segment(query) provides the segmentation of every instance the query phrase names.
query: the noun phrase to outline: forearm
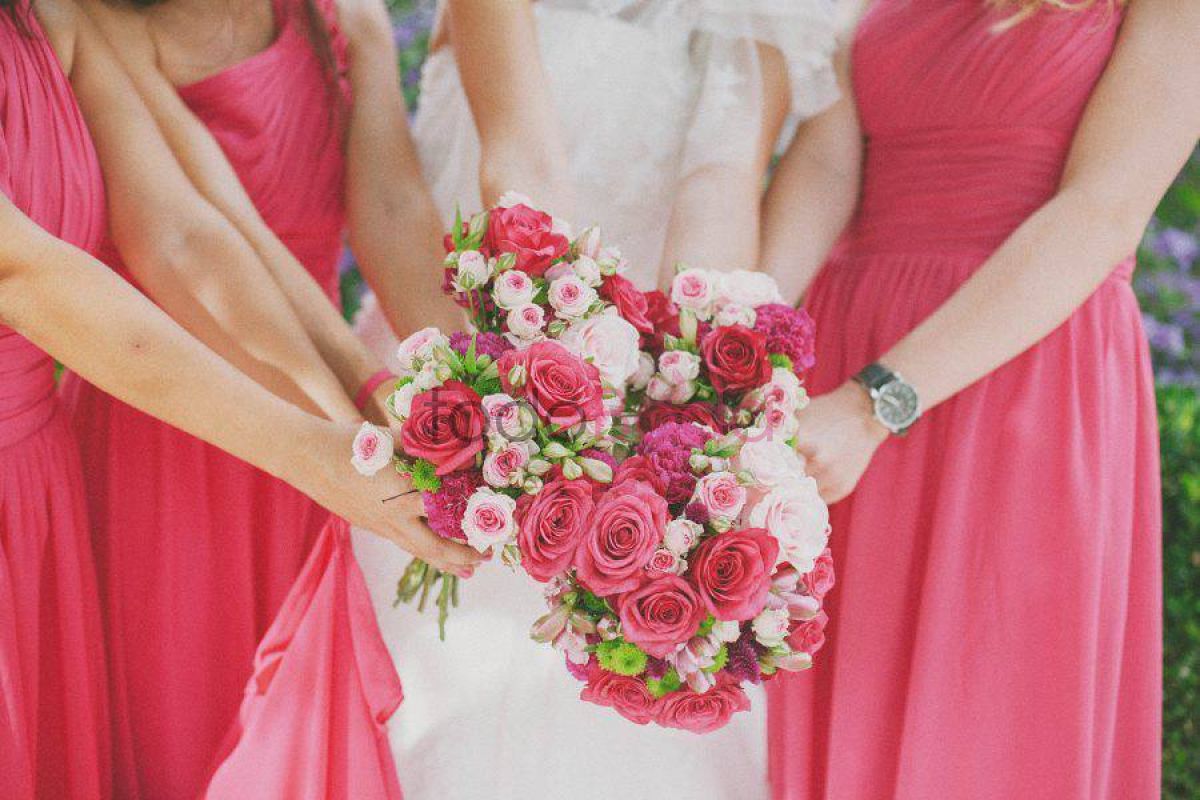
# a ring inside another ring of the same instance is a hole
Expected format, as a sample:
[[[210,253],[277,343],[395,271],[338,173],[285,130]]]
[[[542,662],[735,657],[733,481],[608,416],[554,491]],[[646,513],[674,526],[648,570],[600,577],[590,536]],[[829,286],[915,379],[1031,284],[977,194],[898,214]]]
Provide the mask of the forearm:
[[[1132,253],[1145,221],[1116,217],[1072,192],[1063,192],[1027,220],[984,265],[933,314],[880,358],[881,362],[902,374],[918,391],[924,408],[931,408],[1008,362],[1057,328],[1088,299],[1120,260]]]
[[[798,152],[781,163],[763,203],[760,268],[775,278],[785,299],[795,304],[800,301],[853,215],[857,202],[859,179],[856,171],[840,170],[804,152]]]
[[[758,262],[759,205],[761,178],[753,169],[726,165],[713,165],[696,170],[681,182],[671,212],[658,281],[661,289],[669,286],[677,263],[690,267],[719,270],[752,269]]]

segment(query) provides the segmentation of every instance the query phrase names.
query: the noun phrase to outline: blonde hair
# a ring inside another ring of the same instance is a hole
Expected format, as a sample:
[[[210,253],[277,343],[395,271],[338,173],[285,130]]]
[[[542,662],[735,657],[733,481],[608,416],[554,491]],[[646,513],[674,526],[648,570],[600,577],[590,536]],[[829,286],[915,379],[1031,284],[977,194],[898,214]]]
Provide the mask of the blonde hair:
[[[987,0],[991,5],[1000,9],[1013,9],[1013,14],[997,26],[1001,30],[1009,28],[1029,18],[1044,8],[1050,8],[1071,11],[1079,11],[1093,7],[1098,3],[1102,3],[1108,6],[1110,10],[1117,6],[1126,4],[1127,0]]]

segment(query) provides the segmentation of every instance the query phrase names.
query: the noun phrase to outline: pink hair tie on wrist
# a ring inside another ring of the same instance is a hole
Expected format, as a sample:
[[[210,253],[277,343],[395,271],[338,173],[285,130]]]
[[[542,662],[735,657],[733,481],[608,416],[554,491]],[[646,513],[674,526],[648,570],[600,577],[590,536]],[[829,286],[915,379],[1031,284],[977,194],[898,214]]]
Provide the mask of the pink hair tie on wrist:
[[[355,398],[355,406],[361,412],[365,412],[365,408],[371,397],[375,391],[380,385],[389,380],[395,380],[396,376],[389,370],[385,368],[379,370],[370,376],[363,384],[359,390]]]

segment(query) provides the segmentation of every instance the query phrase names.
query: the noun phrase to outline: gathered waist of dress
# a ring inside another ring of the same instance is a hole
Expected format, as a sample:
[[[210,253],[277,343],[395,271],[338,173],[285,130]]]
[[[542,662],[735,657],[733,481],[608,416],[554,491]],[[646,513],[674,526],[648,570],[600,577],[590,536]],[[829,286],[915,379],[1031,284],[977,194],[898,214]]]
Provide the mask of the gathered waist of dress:
[[[862,254],[904,253],[987,254],[995,250],[1020,224],[1052,198],[1057,189],[1071,140],[1071,132],[1038,128],[947,128],[883,132],[868,137],[860,204],[845,240],[854,252]]]
[[[55,391],[54,362],[49,356],[26,339],[7,328],[0,326],[0,448],[8,447],[34,434],[50,421],[57,406]]]

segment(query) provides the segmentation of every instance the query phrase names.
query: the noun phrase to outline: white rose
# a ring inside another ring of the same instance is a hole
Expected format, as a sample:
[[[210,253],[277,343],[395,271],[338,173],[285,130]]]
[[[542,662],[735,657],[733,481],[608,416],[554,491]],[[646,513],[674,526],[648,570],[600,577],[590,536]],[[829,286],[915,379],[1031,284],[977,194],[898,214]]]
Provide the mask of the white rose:
[[[490,268],[486,257],[478,251],[470,250],[458,253],[457,262],[457,270],[455,282],[456,288],[462,291],[469,291],[485,285],[490,277]]]
[[[391,396],[391,404],[394,414],[401,420],[405,419],[411,414],[411,407],[414,397],[422,391],[414,381],[400,386]]]
[[[548,300],[558,316],[565,319],[572,319],[581,317],[586,314],[591,305],[597,298],[597,292],[573,274],[555,279],[550,285],[548,293]]]
[[[509,310],[531,303],[535,290],[532,280],[528,274],[520,270],[510,269],[500,274],[496,279],[492,294],[495,301],[499,307]]]
[[[600,373],[602,381],[610,387],[623,391],[628,380],[639,368],[639,352],[640,334],[630,323],[616,314],[603,314],[573,323],[560,338],[560,342],[569,350],[595,366]]]
[[[600,286],[602,279],[600,268],[597,262],[593,259],[585,255],[581,255],[572,265],[573,272],[579,279],[589,286],[594,287]]]
[[[737,621],[718,620],[712,625],[711,635],[716,638],[719,642],[726,643],[732,643],[736,641],[740,638],[740,625]]]
[[[790,562],[800,574],[814,569],[815,561],[827,546],[829,533],[829,512],[818,491],[816,481],[810,477],[804,477],[768,491],[751,509],[748,520],[749,525],[766,529],[781,544],[780,560]]]
[[[387,429],[364,422],[360,428],[352,444],[352,456],[351,463],[359,474],[365,476],[372,476],[392,462],[394,454],[394,443],[392,435]]]
[[[696,381],[687,381],[673,385],[671,389],[669,400],[672,404],[679,405],[683,405],[690,401],[698,389],[698,385]]]
[[[663,543],[666,548],[678,556],[684,556],[695,546],[703,532],[702,526],[688,519],[676,519],[669,522],[665,528]]]
[[[488,487],[480,487],[469,497],[462,522],[463,531],[467,538],[468,544],[480,552],[485,552],[489,548],[508,543],[516,534],[515,510],[517,505],[515,500]]]
[[[770,648],[782,645],[787,636],[790,620],[788,612],[786,608],[766,608],[755,617],[752,623],[752,629],[758,642],[765,647]]]
[[[661,376],[656,374],[650,380],[646,388],[646,395],[652,400],[660,402],[665,402],[669,400],[673,389],[672,385]]]
[[[403,340],[397,347],[397,362],[402,372],[411,374],[417,369],[416,362],[421,361],[426,361],[431,358],[434,348],[440,345],[448,345],[448,340],[437,328],[427,327],[412,334]]]
[[[756,312],[752,307],[728,302],[720,305],[714,317],[714,324],[718,326],[724,326],[741,325],[748,328],[753,328],[756,322]]]
[[[699,313],[705,313],[717,297],[720,276],[713,271],[690,268],[682,270],[673,279],[671,291],[671,300],[682,309],[686,309]]]
[[[752,308],[767,304],[782,303],[783,299],[776,282],[771,276],[761,272],[744,270],[735,270],[725,274],[722,284],[721,299],[731,303]]]
[[[638,368],[630,379],[630,386],[636,390],[641,390],[645,389],[655,373],[656,369],[654,358],[650,354],[643,351],[638,354],[639,361]]]
[[[695,380],[699,376],[701,361],[698,355],[683,350],[671,350],[662,353],[659,357],[658,364],[659,372],[665,380],[674,385],[690,382]]]
[[[803,463],[795,452],[782,439],[778,434],[768,430],[758,429],[751,429],[744,432],[746,439],[736,458],[736,466],[739,471],[748,471],[758,483],[768,488],[774,488],[796,481],[804,476]]]
[[[520,306],[509,311],[506,318],[507,326],[510,332],[521,339],[530,340],[540,337],[545,323],[545,315],[542,307],[531,303]]]

